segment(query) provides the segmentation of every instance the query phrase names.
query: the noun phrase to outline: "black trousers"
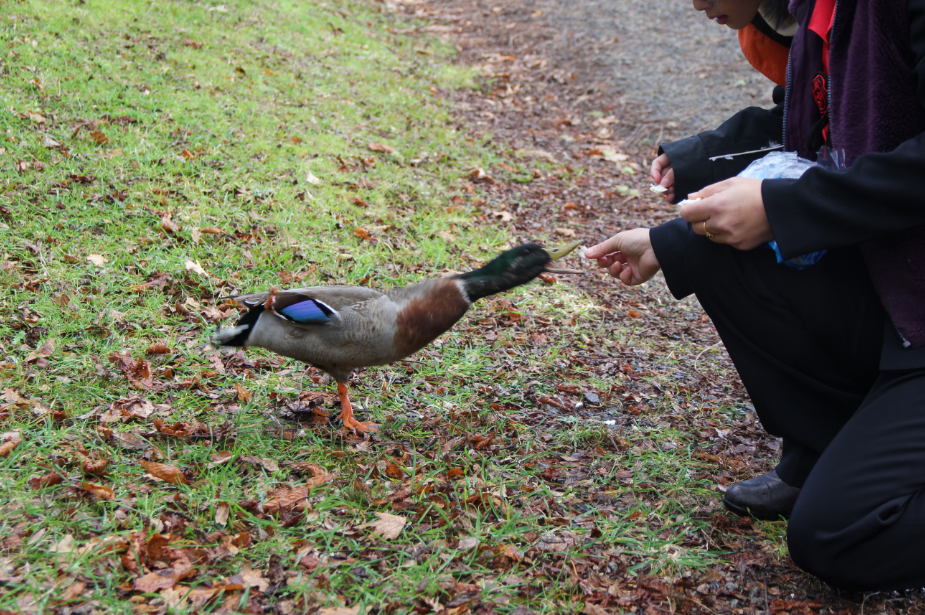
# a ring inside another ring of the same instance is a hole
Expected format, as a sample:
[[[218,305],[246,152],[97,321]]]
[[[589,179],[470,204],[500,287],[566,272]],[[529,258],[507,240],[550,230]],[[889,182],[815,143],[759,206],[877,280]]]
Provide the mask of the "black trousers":
[[[888,371],[879,368],[887,317],[874,290],[858,249],[834,249],[811,268],[796,270],[777,264],[771,251],[765,248],[744,252],[693,235],[687,248],[684,274],[722,338],[749,393],[764,428],[783,439],[783,455],[777,470],[784,482],[802,488],[790,521],[787,540],[795,563],[835,586],[866,590],[895,590],[925,587],[925,368]]]

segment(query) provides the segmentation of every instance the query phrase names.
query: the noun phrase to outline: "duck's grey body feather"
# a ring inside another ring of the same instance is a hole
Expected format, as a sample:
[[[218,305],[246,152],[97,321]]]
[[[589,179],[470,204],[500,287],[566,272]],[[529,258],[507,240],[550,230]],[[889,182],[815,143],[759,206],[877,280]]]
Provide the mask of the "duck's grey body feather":
[[[338,381],[346,381],[354,368],[388,364],[406,357],[451,327],[463,315],[470,305],[460,282],[452,278],[436,278],[405,287],[381,291],[367,288],[344,286],[326,286],[287,290],[286,294],[296,294],[322,302],[335,311],[329,321],[322,323],[298,323],[265,310],[259,316],[246,339],[245,346],[265,348],[279,354],[311,364],[329,373]],[[250,307],[265,305],[270,293],[255,293],[237,297],[238,301]],[[427,339],[417,343],[415,339],[408,339],[410,322],[406,322],[410,310],[415,321],[415,330],[425,332]]]

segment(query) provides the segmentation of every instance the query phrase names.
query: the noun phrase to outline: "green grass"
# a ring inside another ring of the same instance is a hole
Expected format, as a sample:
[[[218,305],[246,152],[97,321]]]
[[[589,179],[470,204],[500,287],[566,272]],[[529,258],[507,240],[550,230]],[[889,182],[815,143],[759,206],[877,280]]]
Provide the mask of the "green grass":
[[[473,74],[448,62],[452,49],[437,41],[396,35],[396,24],[380,3],[330,2],[6,2],[0,24],[0,353],[5,401],[0,407],[0,440],[17,431],[23,440],[0,465],[0,611],[43,613],[93,602],[102,612],[244,612],[266,604],[284,613],[319,605],[406,612],[467,596],[502,613],[522,605],[539,612],[580,611],[585,597],[578,573],[688,575],[717,561],[706,515],[693,512],[712,500],[709,467],[695,455],[704,447],[674,422],[685,394],[663,375],[651,379],[677,392],[623,433],[597,421],[550,414],[539,398],[558,395],[560,384],[601,391],[610,406],[623,404],[610,387],[632,382],[620,372],[605,380],[573,360],[574,353],[623,342],[599,324],[599,306],[566,286],[533,285],[480,303],[452,332],[407,362],[362,372],[351,388],[359,413],[384,425],[372,442],[348,435],[320,416],[306,413],[298,424],[282,412],[298,401],[303,365],[258,351],[225,356],[205,348],[210,332],[236,315],[219,296],[279,285],[341,283],[387,287],[483,262],[511,243],[505,228],[484,222],[480,189],[465,178],[472,169],[497,167],[501,154],[462,132],[441,92],[477,85]],[[312,463],[337,476],[313,489],[296,511],[260,512],[275,490],[307,484],[289,462]],[[135,592],[131,582],[146,573],[176,566],[182,550],[196,573],[163,591]],[[101,415],[136,395],[153,403],[153,417],[101,423]],[[376,520],[375,511],[404,516],[408,523],[397,539],[383,539],[360,525]],[[148,477],[141,460],[181,467],[188,483],[175,485]],[[112,462],[104,476],[83,475],[81,448]],[[336,415],[333,388],[303,377],[304,390],[325,392],[317,407]],[[108,537],[120,539],[118,553],[87,548]],[[155,417],[180,430],[185,437],[170,437],[153,428]],[[85,482],[109,486],[113,498],[93,498]],[[150,371],[126,377],[119,355]],[[29,480],[52,472],[64,480],[50,487]],[[173,551],[160,553],[147,540],[164,535]],[[239,581],[247,566],[259,571],[262,584]],[[130,570],[148,544],[150,560],[135,575]],[[146,352],[159,342],[169,349],[161,355]],[[189,588],[212,594],[197,603]],[[218,451],[230,451],[231,461],[216,463]],[[511,312],[525,315],[520,323],[505,322]]]

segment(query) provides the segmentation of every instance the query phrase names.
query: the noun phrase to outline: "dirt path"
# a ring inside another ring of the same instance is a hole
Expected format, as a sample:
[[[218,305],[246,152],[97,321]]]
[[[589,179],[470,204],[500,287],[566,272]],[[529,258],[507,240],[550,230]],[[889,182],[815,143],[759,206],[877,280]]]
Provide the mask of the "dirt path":
[[[689,2],[682,0],[658,0],[642,3],[625,0],[586,0],[566,3],[547,0],[534,0],[523,3],[524,11],[510,15],[512,24],[523,12],[529,12],[530,19],[544,28],[550,38],[536,49],[547,55],[554,66],[565,67],[580,81],[587,83],[633,109],[636,120],[649,126],[651,139],[664,128],[669,134],[686,135],[715,126],[740,108],[769,101],[771,83],[749,66],[739,50],[736,33],[709,20],[702,14],[692,10]],[[502,11],[497,13],[499,21],[509,16]],[[512,36],[511,43],[516,47],[517,39]]]
[[[689,135],[716,126],[738,110],[751,105],[769,106],[772,83],[750,67],[739,50],[736,33],[693,10],[687,0],[655,0],[643,3],[626,0],[583,0],[564,3],[558,0],[528,0],[507,3],[479,0],[436,0],[415,5],[420,15],[439,13],[463,40],[463,58],[470,62],[490,59],[492,54],[530,56],[546,62],[532,69],[547,73],[552,84],[564,76],[566,84],[584,90],[583,95],[615,106],[626,120],[624,134],[628,137],[637,129],[653,143],[660,133],[664,139]]]

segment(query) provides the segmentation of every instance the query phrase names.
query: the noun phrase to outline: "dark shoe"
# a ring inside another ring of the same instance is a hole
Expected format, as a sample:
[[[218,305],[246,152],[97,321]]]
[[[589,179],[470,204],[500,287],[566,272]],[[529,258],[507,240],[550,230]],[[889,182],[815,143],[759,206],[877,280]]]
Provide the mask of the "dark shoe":
[[[781,518],[789,518],[801,489],[786,484],[777,474],[775,469],[768,473],[733,485],[726,492],[723,499],[724,506],[732,512],[740,516],[750,516],[764,520],[777,520]]]

